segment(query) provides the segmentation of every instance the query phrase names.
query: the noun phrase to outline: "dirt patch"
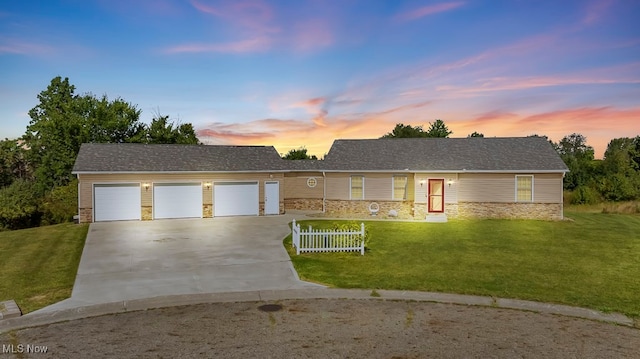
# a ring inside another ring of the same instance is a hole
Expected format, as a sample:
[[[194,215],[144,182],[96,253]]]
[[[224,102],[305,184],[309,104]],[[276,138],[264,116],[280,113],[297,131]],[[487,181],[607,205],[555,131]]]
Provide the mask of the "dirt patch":
[[[48,351],[44,354],[20,354],[24,357],[85,357],[100,358],[115,357],[134,358],[181,357],[186,358],[209,357],[236,358],[259,357],[297,357],[330,358],[360,357],[381,358],[415,358],[432,357],[465,358],[473,357],[616,358],[637,357],[640,340],[640,330],[605,323],[546,314],[487,307],[474,307],[434,303],[372,300],[287,300],[277,302],[284,310],[265,312],[259,309],[261,305],[274,303],[218,303],[168,308],[104,316],[21,330],[0,336],[0,344],[46,345]]]

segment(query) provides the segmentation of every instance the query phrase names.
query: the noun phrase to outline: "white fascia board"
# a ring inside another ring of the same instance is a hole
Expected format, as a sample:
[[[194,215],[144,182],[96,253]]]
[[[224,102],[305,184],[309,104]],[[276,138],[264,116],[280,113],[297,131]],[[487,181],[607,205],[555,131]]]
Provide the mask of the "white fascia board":
[[[196,174],[219,173],[285,173],[291,171],[275,170],[244,170],[242,171],[76,171],[71,174]]]

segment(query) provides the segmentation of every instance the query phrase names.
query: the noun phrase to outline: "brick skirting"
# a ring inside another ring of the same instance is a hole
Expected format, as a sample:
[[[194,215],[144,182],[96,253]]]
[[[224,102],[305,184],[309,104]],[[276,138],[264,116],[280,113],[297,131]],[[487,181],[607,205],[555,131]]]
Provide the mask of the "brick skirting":
[[[290,198],[284,200],[284,210],[305,210],[322,211],[322,199],[304,199]]]

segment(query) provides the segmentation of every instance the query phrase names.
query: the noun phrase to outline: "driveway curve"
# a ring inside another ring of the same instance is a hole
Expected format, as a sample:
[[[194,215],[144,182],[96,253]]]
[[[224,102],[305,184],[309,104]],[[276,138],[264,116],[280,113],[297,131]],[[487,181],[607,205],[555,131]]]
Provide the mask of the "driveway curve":
[[[172,295],[311,288],[322,287],[316,284],[300,281],[282,244],[282,240],[290,231],[288,224],[294,217],[290,215],[246,217],[228,217],[208,219],[195,219],[106,222],[91,224],[79,266],[71,298],[39,311],[51,311],[104,303]]]

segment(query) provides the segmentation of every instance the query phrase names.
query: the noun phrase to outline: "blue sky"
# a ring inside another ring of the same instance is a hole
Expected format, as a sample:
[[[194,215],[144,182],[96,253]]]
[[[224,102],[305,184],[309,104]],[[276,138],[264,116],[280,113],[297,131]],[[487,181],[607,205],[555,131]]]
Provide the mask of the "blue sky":
[[[78,92],[124,99],[142,109],[142,120],[148,123],[157,111],[176,120],[193,123],[202,141],[209,144],[274,144],[280,153],[303,145],[318,156],[327,152],[334,138],[376,138],[391,130],[396,122],[426,126],[440,118],[454,131],[452,137],[464,137],[476,130],[490,136],[548,135],[554,141],[574,132],[582,133],[601,157],[610,138],[640,135],[640,2],[628,0],[545,1],[508,0],[430,1],[277,1],[245,0],[233,1],[114,0],[24,1],[0,3],[0,138],[21,136],[29,122],[28,111],[37,104],[37,95],[56,76],[68,77]]]

